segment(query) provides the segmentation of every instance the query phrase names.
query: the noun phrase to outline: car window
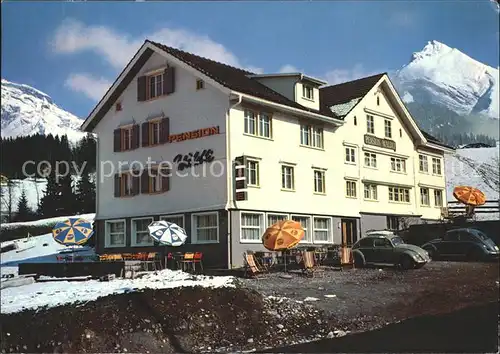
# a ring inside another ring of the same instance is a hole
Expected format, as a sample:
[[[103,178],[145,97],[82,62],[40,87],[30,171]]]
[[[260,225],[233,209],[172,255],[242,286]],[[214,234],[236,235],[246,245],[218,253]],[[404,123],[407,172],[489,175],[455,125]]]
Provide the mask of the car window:
[[[376,238],[374,241],[374,246],[377,247],[382,247],[386,248],[388,247],[392,247],[392,246],[389,240],[385,238]]]
[[[450,231],[445,234],[444,240],[451,241],[458,241],[459,239],[458,235],[458,231]]]
[[[472,234],[466,231],[461,231],[459,234],[460,241],[468,241],[477,242],[477,238]]]
[[[373,238],[364,238],[360,240],[359,245],[361,247],[373,247]]]
[[[476,229],[472,229],[471,231],[470,229],[470,232],[477,236],[482,240],[487,240],[488,238],[488,236],[484,233],[481,231]]]

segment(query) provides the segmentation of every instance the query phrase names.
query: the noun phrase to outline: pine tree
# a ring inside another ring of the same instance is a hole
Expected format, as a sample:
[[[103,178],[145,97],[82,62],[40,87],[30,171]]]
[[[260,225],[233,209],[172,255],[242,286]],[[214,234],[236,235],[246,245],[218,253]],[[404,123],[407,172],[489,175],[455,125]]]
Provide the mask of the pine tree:
[[[90,178],[90,174],[84,174],[78,182],[78,196],[77,194],[78,206],[79,206],[78,211],[85,213],[95,212],[95,184]]]
[[[61,209],[59,215],[70,215],[74,214],[77,210],[76,196],[74,192],[73,183],[71,174],[67,174],[67,175],[61,178],[60,187],[60,205]]]
[[[32,219],[33,215],[33,214],[31,210],[28,205],[28,202],[26,194],[24,189],[23,188],[20,198],[18,202],[18,211],[16,217],[16,221],[28,221]]]
[[[61,208],[60,186],[56,179],[55,174],[51,173],[47,179],[47,184],[45,194],[40,202],[39,209],[39,214],[45,218],[51,217],[58,216]]]

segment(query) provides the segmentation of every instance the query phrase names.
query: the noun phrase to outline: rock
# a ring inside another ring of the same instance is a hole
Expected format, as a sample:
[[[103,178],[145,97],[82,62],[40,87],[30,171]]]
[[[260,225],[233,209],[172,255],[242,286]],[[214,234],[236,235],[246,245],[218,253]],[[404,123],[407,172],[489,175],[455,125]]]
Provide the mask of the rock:
[[[254,342],[253,338],[250,338],[246,341],[249,343],[253,343]]]
[[[327,335],[327,338],[333,338],[334,337],[334,333],[330,331]]]
[[[283,329],[285,327],[281,324],[279,324],[276,326],[280,329]]]

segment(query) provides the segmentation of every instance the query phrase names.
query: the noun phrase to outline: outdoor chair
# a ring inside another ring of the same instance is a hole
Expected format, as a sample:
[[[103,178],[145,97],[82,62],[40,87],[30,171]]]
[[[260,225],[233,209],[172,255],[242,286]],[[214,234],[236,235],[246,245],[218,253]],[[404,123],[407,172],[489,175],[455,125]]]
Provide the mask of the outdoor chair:
[[[253,278],[259,278],[257,277],[265,272],[265,271],[258,267],[255,257],[253,253],[246,252],[242,255],[244,256],[245,266],[245,277],[249,276]]]
[[[194,254],[193,261],[193,268],[196,272],[196,264],[199,264],[201,268],[202,272],[203,270],[203,262],[202,264],[203,253],[199,252],[195,252]]]
[[[187,252],[189,253],[184,253],[184,256],[182,260],[181,259],[182,270],[184,271],[191,267],[194,271],[194,256],[195,254],[191,252]]]
[[[315,259],[314,252],[310,251],[305,251],[302,256],[303,262],[303,271],[307,276],[314,277],[316,273],[323,275],[324,274],[324,270],[318,267],[319,266],[315,263]]]
[[[146,257],[142,262],[142,263],[145,267],[145,271],[149,271],[149,265],[151,265],[152,270],[156,272],[157,268],[156,266],[158,262],[158,257],[156,252],[150,252],[148,253],[147,253]]]

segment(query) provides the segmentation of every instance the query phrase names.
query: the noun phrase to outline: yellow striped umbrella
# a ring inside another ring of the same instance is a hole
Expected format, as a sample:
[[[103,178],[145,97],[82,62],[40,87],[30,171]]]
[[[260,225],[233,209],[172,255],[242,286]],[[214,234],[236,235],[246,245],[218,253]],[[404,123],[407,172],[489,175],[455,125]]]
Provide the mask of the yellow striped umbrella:
[[[269,227],[265,232],[262,238],[263,245],[269,250],[274,251],[286,250],[294,247],[303,239],[305,232],[300,223],[295,221],[289,220],[284,220],[276,223]]]

